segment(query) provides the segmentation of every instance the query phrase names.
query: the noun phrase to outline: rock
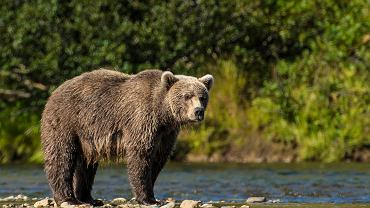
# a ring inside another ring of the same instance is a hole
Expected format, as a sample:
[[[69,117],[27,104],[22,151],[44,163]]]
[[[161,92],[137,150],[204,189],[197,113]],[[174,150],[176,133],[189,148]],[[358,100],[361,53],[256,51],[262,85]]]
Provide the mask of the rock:
[[[204,208],[211,208],[215,207],[211,204],[205,203],[207,204],[203,204],[199,207]]]
[[[89,204],[82,204],[84,205],[79,205],[78,208],[93,208],[93,206]]]
[[[243,205],[239,208],[249,208],[251,207],[247,205]]]
[[[246,203],[257,203],[266,202],[266,198],[264,197],[249,197],[246,201]]]
[[[280,203],[280,199],[271,199],[273,200],[268,200],[267,203]]]
[[[167,202],[175,202],[175,199],[173,198],[168,198],[164,201]]]
[[[73,208],[77,206],[71,205],[67,202],[63,202],[60,206],[62,208]]]
[[[131,207],[127,204],[122,204],[124,205],[119,205],[116,207],[121,208],[127,208]]]
[[[235,206],[221,206],[221,208],[235,208]]]
[[[141,205],[138,207],[143,208],[161,208],[157,205]]]
[[[160,207],[161,208],[174,208],[175,206],[175,202],[173,201],[170,202]]]
[[[52,205],[53,204],[52,200],[48,199],[50,198],[46,198],[44,199],[43,199],[39,201],[35,202],[34,207],[38,208],[39,207],[47,207]]]
[[[60,206],[62,208],[92,208],[93,206],[89,204],[73,205],[72,205],[67,202],[63,202]]]
[[[21,194],[20,194],[15,197],[13,198],[17,201],[26,201],[30,199],[26,196]]]
[[[110,204],[105,204],[101,207],[105,208],[109,208],[114,207]]]
[[[200,202],[200,201],[189,200],[186,200],[182,201],[182,202],[180,206],[180,208],[194,208],[198,206]]]
[[[7,205],[2,205],[3,208],[10,208],[19,207],[14,204],[5,204]]]
[[[128,203],[119,205],[116,207],[121,208],[140,208],[140,205],[138,204],[133,204],[129,202]]]
[[[111,201],[112,204],[117,206],[120,205],[127,203],[127,199],[123,198],[116,198]]]
[[[0,199],[0,201],[14,201],[15,199],[15,197],[13,196],[10,196]]]

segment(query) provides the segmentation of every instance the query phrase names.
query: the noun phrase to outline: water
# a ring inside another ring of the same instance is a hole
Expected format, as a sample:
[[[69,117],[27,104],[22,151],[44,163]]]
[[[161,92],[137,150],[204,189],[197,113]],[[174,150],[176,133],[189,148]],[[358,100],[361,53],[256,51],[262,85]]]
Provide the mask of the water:
[[[270,199],[277,199],[284,203],[370,203],[370,164],[351,164],[347,163],[326,165],[313,163],[309,164],[248,164],[244,165],[232,164],[176,164],[168,164],[160,175],[155,188],[156,197],[162,199],[171,197],[177,200],[190,199],[205,201],[229,201],[242,202],[250,196],[264,196]],[[0,197],[5,197],[11,195],[23,194],[32,197],[45,197],[51,195],[43,170],[41,166],[17,165],[19,166],[0,166]],[[118,197],[132,198],[127,178],[126,169],[122,166],[109,166],[101,167],[98,171],[94,185],[93,196],[109,200]]]

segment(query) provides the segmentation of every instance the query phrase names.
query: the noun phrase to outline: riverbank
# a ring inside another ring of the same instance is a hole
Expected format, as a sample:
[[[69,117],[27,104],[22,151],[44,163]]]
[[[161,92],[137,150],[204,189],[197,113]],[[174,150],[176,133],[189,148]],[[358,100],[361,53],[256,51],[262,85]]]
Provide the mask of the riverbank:
[[[304,208],[313,208],[311,207],[320,208],[356,208],[360,207],[365,208],[370,208],[370,204],[357,203],[351,204],[344,204],[322,203],[279,203],[278,201],[270,200],[257,201],[248,203],[249,199],[244,203],[236,202],[226,202],[220,201],[216,202],[212,201],[208,202],[204,202],[192,200],[175,201],[174,199],[168,199],[164,205],[160,206],[155,205],[151,206],[139,205],[134,201],[130,200],[130,201],[123,198],[117,198],[112,200],[103,200],[104,204],[102,207],[108,208],[112,207],[123,208],[291,208],[295,207]],[[36,207],[55,207],[55,204],[53,200],[48,198],[40,199],[42,198],[32,198],[22,195],[12,196],[0,198],[0,206],[4,208],[17,207],[31,208]],[[93,207],[88,205],[74,206],[68,205],[66,204],[62,204],[61,207],[71,208],[74,207]]]

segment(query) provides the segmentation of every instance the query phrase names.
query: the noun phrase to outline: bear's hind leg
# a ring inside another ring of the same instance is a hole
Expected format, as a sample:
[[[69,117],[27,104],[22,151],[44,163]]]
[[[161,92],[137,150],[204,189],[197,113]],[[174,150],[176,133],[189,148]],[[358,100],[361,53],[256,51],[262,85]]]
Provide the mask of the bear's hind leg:
[[[73,191],[73,175],[75,167],[76,147],[74,143],[73,144],[74,139],[56,140],[48,139],[43,140],[43,146],[45,158],[45,171],[51,188],[53,192],[54,199],[59,206],[62,202],[67,202],[72,205],[81,204],[83,203],[79,201],[75,198]]]
[[[79,158],[77,161],[76,168],[74,174],[73,183],[74,189],[74,193],[77,199],[82,202],[92,204],[90,205],[97,206],[103,206],[104,204],[102,201],[98,200],[94,200],[91,195],[92,186],[94,182],[95,175],[98,167],[98,163],[90,164],[87,163],[85,159],[82,158],[81,154]]]

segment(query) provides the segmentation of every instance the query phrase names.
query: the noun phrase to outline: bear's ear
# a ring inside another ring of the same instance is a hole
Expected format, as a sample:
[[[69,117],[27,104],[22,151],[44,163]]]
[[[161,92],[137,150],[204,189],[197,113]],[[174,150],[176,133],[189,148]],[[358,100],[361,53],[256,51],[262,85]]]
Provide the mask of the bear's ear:
[[[210,90],[212,88],[214,80],[213,76],[209,74],[206,75],[198,79],[201,82],[206,86],[207,90]]]
[[[168,71],[167,71],[163,72],[163,73],[161,77],[161,81],[162,85],[168,89],[171,88],[172,85],[178,81],[178,78],[175,77],[172,72]]]

